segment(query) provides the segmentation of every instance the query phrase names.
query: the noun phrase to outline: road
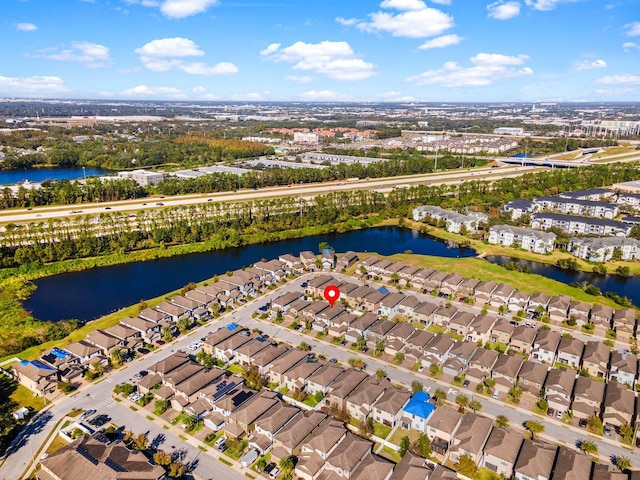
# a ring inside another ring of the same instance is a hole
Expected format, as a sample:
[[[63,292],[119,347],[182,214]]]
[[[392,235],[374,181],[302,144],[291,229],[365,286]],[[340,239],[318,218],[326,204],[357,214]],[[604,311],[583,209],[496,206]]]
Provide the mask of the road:
[[[542,168],[522,166],[510,166],[506,167],[469,169],[461,171],[452,171],[378,179],[310,184],[280,187],[269,187],[258,190],[247,190],[235,192],[223,192],[204,195],[191,195],[147,198],[124,201],[62,206],[35,207],[31,210],[21,209],[4,211],[0,211],[0,223],[25,223],[45,221],[49,219],[79,215],[97,215],[110,212],[129,212],[134,213],[140,210],[155,209],[202,204],[210,201],[221,202],[247,201],[290,196],[308,198],[333,192],[370,189],[387,193],[399,185],[416,185],[425,184],[432,185],[453,184],[468,180],[489,180],[517,176],[527,173],[542,170]]]
[[[112,373],[103,380],[82,389],[71,397],[64,397],[48,410],[40,422],[33,427],[0,469],[0,479],[18,479],[58,421],[73,409],[96,409],[100,413],[107,413],[116,424],[123,425],[134,432],[149,432],[150,440],[160,433],[167,437],[161,447],[168,450],[185,448],[187,462],[199,459],[194,472],[202,478],[222,478],[234,480],[244,478],[237,470],[227,467],[209,455],[201,452],[194,446],[181,440],[170,430],[163,430],[159,423],[147,420],[142,410],[134,412],[121,403],[113,401],[111,395],[114,386],[119,383],[130,382],[133,375],[177,351],[183,349],[196,338],[204,336],[211,331],[234,322],[251,329],[258,328],[275,340],[287,342],[295,346],[304,341],[312,346],[313,351],[346,364],[351,357],[360,356],[365,360],[369,373],[381,368],[386,370],[390,379],[394,382],[409,386],[416,379],[421,381],[430,393],[440,387],[449,392],[449,400],[453,401],[457,392],[448,384],[434,380],[425,375],[413,372],[347,349],[316,340],[313,336],[307,335],[250,317],[258,307],[278,297],[286,289],[304,290],[300,284],[310,277],[311,273],[277,289],[258,299],[243,306],[208,325],[200,327],[183,337],[153,353],[127,364],[125,368]],[[587,437],[585,430],[567,426],[556,421],[541,417],[546,429],[542,437],[551,442],[574,446],[582,439]],[[491,416],[506,415],[510,420],[512,426],[516,428],[524,422],[534,417],[532,413],[483,396],[481,400],[483,407],[482,412]],[[636,449],[625,449],[609,439],[592,437],[599,447],[599,454],[603,461],[616,455],[624,455],[630,458],[633,465],[640,466],[640,452]],[[357,279],[349,277],[349,282],[362,283]],[[473,392],[468,391],[466,395],[473,396]]]

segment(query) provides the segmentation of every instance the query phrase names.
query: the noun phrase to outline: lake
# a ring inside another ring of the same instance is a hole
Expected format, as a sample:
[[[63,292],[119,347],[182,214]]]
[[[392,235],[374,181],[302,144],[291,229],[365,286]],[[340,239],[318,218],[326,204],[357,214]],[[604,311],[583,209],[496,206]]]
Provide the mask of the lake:
[[[4,171],[0,171],[0,185],[11,185],[21,183],[27,180],[32,183],[38,183],[47,180],[75,180],[84,178],[84,173],[87,177],[105,175],[113,172],[106,170],[92,167],[87,169],[85,173],[81,168],[51,168],[31,169]]]
[[[374,251],[383,255],[389,255],[410,250],[414,253],[446,257],[471,257],[477,255],[473,249],[460,247],[412,230],[396,227],[379,227],[343,233],[326,234],[202,253],[178,256],[150,261],[119,265],[57,275],[33,281],[38,288],[24,305],[37,319],[55,321],[74,318],[83,321],[89,321],[119,309],[182,287],[191,282],[199,282],[211,277],[244,267],[262,259],[272,259],[286,253],[296,254],[305,250],[318,251],[319,243],[325,241],[338,252],[355,251]]]
[[[485,259],[493,263],[502,265],[513,260],[523,266],[528,265],[532,273],[540,275],[568,284],[575,282],[581,283],[585,281],[601,289],[604,294],[607,291],[616,293],[621,296],[627,296],[636,306],[640,306],[640,277],[633,277],[627,278],[617,275],[601,275],[590,272],[586,272],[567,270],[561,269],[555,266],[538,262],[524,260],[506,256],[486,256]]]

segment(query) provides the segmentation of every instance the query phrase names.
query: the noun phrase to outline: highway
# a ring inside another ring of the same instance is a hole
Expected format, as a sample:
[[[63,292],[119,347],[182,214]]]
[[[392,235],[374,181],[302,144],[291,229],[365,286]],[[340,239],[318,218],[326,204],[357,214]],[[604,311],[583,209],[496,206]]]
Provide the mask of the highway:
[[[264,321],[251,318],[252,313],[260,306],[278,297],[285,291],[295,289],[302,291],[301,283],[314,275],[310,274],[299,278],[236,310],[207,325],[200,327],[153,353],[125,365],[123,369],[113,372],[103,380],[85,387],[70,397],[63,397],[43,415],[42,420],[29,433],[0,468],[0,479],[18,479],[60,419],[74,408],[85,409],[95,409],[110,416],[113,422],[125,426],[134,432],[148,432],[150,440],[160,434],[167,437],[161,447],[168,451],[184,449],[187,461],[199,460],[195,472],[201,478],[224,478],[239,480],[243,477],[238,470],[227,467],[215,459],[219,454],[211,448],[205,455],[197,448],[198,442],[189,436],[187,443],[179,438],[180,430],[176,428],[164,429],[160,420],[151,421],[147,418],[148,412],[143,409],[133,413],[126,401],[114,402],[110,394],[117,383],[132,382],[132,376],[140,370],[147,369],[153,364],[177,351],[182,350],[195,339],[204,336],[209,332],[233,322],[251,329],[258,328],[275,340],[284,341],[294,346],[304,341],[311,345],[314,352],[333,358],[346,365],[350,357],[359,356],[365,360],[367,372],[374,372],[379,368],[385,369],[391,381],[409,386],[416,379],[422,382],[428,392],[432,393],[439,387],[448,392],[448,401],[453,402],[457,393],[464,393],[473,398],[473,391],[457,388],[429,377],[426,371],[421,374],[391,365],[381,360],[315,339],[314,335],[307,335]],[[550,442],[575,447],[580,440],[588,438],[595,441],[598,446],[601,461],[607,463],[612,456],[621,455],[629,457],[634,466],[640,465],[640,452],[636,449],[626,448],[609,438],[589,435],[585,430],[563,424],[554,418],[538,417],[546,427],[545,433],[539,436]],[[485,396],[476,396],[482,403],[482,414],[490,416],[505,415],[509,418],[512,428],[520,428],[523,422],[535,417],[533,413]],[[357,278],[349,277],[349,282],[362,283]],[[420,299],[424,296],[416,294]]]
[[[366,190],[376,190],[386,194],[395,187],[406,185],[414,186],[423,184],[434,185],[453,184],[469,180],[490,180],[518,176],[529,172],[542,171],[540,167],[519,166],[493,167],[488,167],[407,176],[353,181],[346,181],[263,188],[258,190],[245,190],[234,192],[225,192],[197,195],[188,195],[165,197],[150,197],[126,201],[56,206],[36,207],[32,209],[14,209],[0,212],[0,223],[36,223],[50,219],[78,215],[97,215],[110,212],[129,212],[133,214],[140,210],[196,205],[208,202],[228,202],[247,201],[292,196],[307,198],[339,191]]]

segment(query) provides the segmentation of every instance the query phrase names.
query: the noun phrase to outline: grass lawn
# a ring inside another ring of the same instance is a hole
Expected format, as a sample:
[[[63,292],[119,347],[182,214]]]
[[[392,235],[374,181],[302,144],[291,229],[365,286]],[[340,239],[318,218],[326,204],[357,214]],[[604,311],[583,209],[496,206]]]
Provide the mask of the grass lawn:
[[[45,405],[45,401],[42,397],[38,397],[33,394],[29,389],[22,385],[17,384],[16,389],[11,393],[10,398],[19,405],[26,407],[31,407],[34,411],[38,411],[42,409]],[[47,404],[51,402],[47,402]]]
[[[420,432],[413,430],[409,430],[398,428],[390,439],[387,440],[394,444],[400,445],[401,440],[404,436],[408,436],[411,442],[412,443],[416,442],[420,436]]]
[[[319,403],[313,395],[311,395],[305,399],[303,403],[313,408]]]
[[[234,374],[238,375],[242,373],[243,369],[241,365],[235,363],[230,365],[227,368],[227,370]]]
[[[399,453],[394,450],[390,448],[385,446],[380,452],[380,455],[394,462],[395,463],[399,463],[402,459],[402,457],[400,457]]]
[[[427,327],[427,331],[434,334],[440,334],[446,332],[446,328],[442,326],[434,324],[432,324]]]
[[[475,480],[500,480],[501,476],[498,474],[489,470],[489,469],[483,467],[478,470]]]
[[[44,453],[51,454],[57,451],[61,448],[69,444],[59,435],[56,434],[55,438],[54,438],[49,446]]]
[[[235,445],[231,445],[224,453],[224,454],[233,459],[237,460],[242,457],[244,451],[248,445],[248,440],[244,440],[239,442]]]
[[[384,439],[389,435],[392,429],[393,428],[389,427],[377,422],[374,422],[373,427],[373,434],[378,437]]]

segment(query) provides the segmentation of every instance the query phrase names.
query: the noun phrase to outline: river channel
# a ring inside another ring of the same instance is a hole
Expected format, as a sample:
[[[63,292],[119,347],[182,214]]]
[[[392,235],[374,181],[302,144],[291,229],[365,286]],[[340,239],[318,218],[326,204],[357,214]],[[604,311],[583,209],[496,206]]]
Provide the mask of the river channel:
[[[337,252],[354,251],[375,251],[385,256],[410,250],[414,253],[446,257],[469,257],[477,255],[474,250],[453,245],[409,229],[394,227],[380,227],[348,232],[313,236],[202,253],[177,256],[150,261],[119,265],[56,275],[35,281],[37,289],[24,306],[38,319],[54,321],[65,319],[92,320],[119,309],[182,287],[191,282],[198,282],[229,271],[238,269],[263,259],[272,259],[286,253],[298,253],[305,250],[318,251],[320,241],[328,242]]]

